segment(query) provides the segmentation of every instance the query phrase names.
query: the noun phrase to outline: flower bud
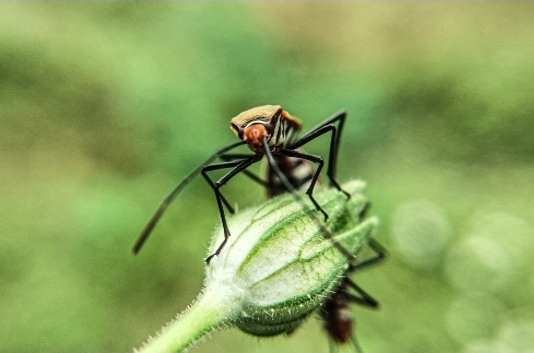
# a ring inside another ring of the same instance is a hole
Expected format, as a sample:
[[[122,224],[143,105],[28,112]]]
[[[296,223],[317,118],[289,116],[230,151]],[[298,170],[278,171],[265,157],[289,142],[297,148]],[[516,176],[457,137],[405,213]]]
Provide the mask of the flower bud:
[[[363,181],[353,181],[342,186],[351,196],[351,198],[334,188],[314,193],[315,198],[329,216],[325,226],[334,239],[328,239],[318,227],[317,220],[313,220],[291,193],[278,197],[258,207],[245,210],[228,219],[231,235],[220,254],[213,258],[207,269],[205,291],[232,298],[233,304],[240,309],[232,321],[242,330],[253,335],[266,336],[292,332],[306,317],[323,303],[337,286],[348,265],[348,259],[336,248],[334,241],[353,254],[357,254],[374,230],[378,222],[374,216],[359,224],[358,216],[367,202],[361,192],[365,185]],[[209,250],[210,255],[225,238],[221,227],[216,232]],[[313,210],[313,205],[306,199],[306,206]]]
[[[293,332],[312,312],[323,304],[338,286],[348,266],[348,258],[339,249],[339,245],[355,256],[374,232],[378,222],[377,217],[370,217],[361,222],[359,217],[367,202],[361,192],[365,185],[363,181],[353,181],[343,185],[343,189],[350,194],[350,199],[337,189],[317,190],[313,195],[329,217],[326,223],[307,198],[297,202],[292,194],[279,196],[260,205],[240,212],[227,219],[231,235],[219,255],[212,258],[206,270],[205,286],[196,302],[167,327],[155,338],[149,340],[141,349],[141,353],[182,352],[214,330],[224,327],[235,326],[248,333],[259,336],[269,336]],[[224,239],[224,233],[221,226],[215,232],[208,254],[213,254]],[[314,220],[310,216],[310,212],[318,214]]]

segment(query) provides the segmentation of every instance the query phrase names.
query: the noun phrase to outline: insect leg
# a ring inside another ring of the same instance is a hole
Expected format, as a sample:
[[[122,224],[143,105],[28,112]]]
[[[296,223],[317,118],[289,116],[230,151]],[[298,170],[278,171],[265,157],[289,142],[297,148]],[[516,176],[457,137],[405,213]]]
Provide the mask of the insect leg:
[[[353,271],[366,268],[372,266],[381,262],[385,259],[387,252],[385,248],[375,239],[372,237],[370,237],[367,244],[374,251],[376,255],[366,260],[355,265],[352,265],[351,270]],[[360,223],[364,221],[371,206],[371,202],[366,202],[365,204],[357,216]]]
[[[291,184],[287,178],[281,171],[275,161],[273,155],[271,151],[266,136],[263,141],[263,144],[268,161],[269,164],[273,169],[287,189],[292,193],[294,197],[301,205],[303,209],[306,213],[316,224],[324,237],[332,241],[334,245],[351,263],[356,261],[356,256],[352,254],[334,239],[332,235],[324,225],[318,218],[315,214],[306,204],[295,188]]]
[[[360,212],[358,214],[358,222],[361,223],[363,222],[366,217],[369,210],[371,206],[371,204],[368,200],[364,205]]]
[[[211,187],[213,189],[215,188],[215,184],[207,174],[207,172],[217,170],[229,168],[234,168],[244,160],[239,160],[237,161],[225,162],[219,163],[215,163],[205,166],[202,171],[202,175]],[[222,194],[220,194],[221,201],[231,214],[233,214],[234,210],[233,208]]]
[[[249,154],[225,154],[219,157],[224,161],[228,161],[238,159],[243,159],[248,158],[253,156]],[[267,182],[248,170],[243,170],[243,173],[251,179],[257,183],[264,187],[268,187],[268,183]]]
[[[305,138],[316,130],[326,125],[333,124],[338,122],[338,129],[337,127],[338,132],[335,145],[336,149],[335,150],[335,162],[337,162],[337,157],[338,149],[340,142],[345,121],[346,117],[346,110],[342,109],[331,116],[316,126],[303,136],[301,138]]]
[[[330,153],[329,158],[328,175],[333,185],[337,186],[339,186],[335,180],[335,176],[338,153],[340,143],[343,129],[346,117],[346,110],[343,109],[337,112],[327,119],[312,129],[293,144],[287,148],[291,149],[295,149],[323,134],[324,132],[317,135],[317,131],[323,129],[327,126],[331,125],[335,131],[336,130],[334,123],[338,122],[337,131],[332,133],[336,136],[331,136]]]
[[[254,155],[248,159],[214,164],[205,166],[202,170],[202,174],[214,190],[220,215],[223,227],[224,235],[224,239],[215,252],[206,259],[206,263],[208,264],[214,256],[218,255],[226,243],[230,235],[230,232],[228,228],[223,206],[223,197],[219,189],[229,181],[234,176],[259,160],[258,155]],[[208,171],[234,167],[216,182],[214,184],[207,174]]]
[[[349,271],[354,271],[363,269],[377,264],[382,262],[385,258],[387,253],[386,249],[375,239],[371,237],[368,241],[368,244],[372,250],[377,254],[372,257],[354,265],[350,265]]]
[[[328,218],[328,216],[324,210],[320,206],[314,198],[312,194],[316,183],[322,169],[324,165],[324,161],[322,157],[315,155],[307,153],[291,150],[282,150],[280,153],[286,156],[299,158],[318,163],[318,167],[314,174],[309,186],[306,192],[312,202],[315,206],[317,210],[321,212],[324,216],[326,221]]]
[[[139,252],[168,206],[178,195],[201,171],[203,167],[211,163],[221,155],[237,147],[245,144],[245,141],[240,141],[222,148],[218,150],[204,162],[187,175],[163,201],[147,224],[134,245],[132,250],[135,255]]]
[[[344,293],[350,301],[365,306],[373,308],[377,308],[379,304],[377,300],[375,299],[349,278],[347,277],[342,281],[357,292],[359,296],[348,292],[347,290],[344,290]]]
[[[335,179],[335,168],[337,156],[338,142],[337,136],[338,132],[336,126],[331,123],[330,124],[324,125],[317,128],[306,135],[287,148],[286,150],[293,150],[304,145],[309,142],[322,135],[328,132],[332,133],[331,134],[327,174],[331,184],[339,190],[343,192],[348,198],[351,198],[349,194],[343,190],[341,188],[339,184]],[[344,119],[341,119],[342,122]]]
[[[342,130],[342,127],[346,118],[347,113],[345,109],[340,110],[317,125],[304,135],[302,136],[305,137],[310,134],[314,131],[323,126],[334,123],[338,121],[339,121],[340,130]]]

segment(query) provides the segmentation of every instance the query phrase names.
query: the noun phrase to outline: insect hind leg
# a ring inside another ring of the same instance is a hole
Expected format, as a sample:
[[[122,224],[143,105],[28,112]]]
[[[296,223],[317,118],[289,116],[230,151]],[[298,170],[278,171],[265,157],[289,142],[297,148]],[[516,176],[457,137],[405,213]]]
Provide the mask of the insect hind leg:
[[[364,269],[380,263],[386,258],[387,252],[385,248],[374,238],[370,237],[367,244],[375,254],[375,255],[359,263],[354,264],[350,264],[349,271],[352,272],[358,270]],[[359,223],[361,223],[364,221],[371,206],[371,202],[366,202],[363,207],[357,215]]]
[[[368,244],[371,249],[375,252],[375,255],[359,263],[355,264],[350,264],[349,271],[351,272],[361,270],[375,265],[380,263],[386,259],[387,253],[386,249],[374,238],[369,238]]]
[[[372,308],[377,308],[379,304],[377,300],[375,299],[359,286],[349,278],[347,276],[344,280],[346,285],[356,291],[358,295],[353,294],[345,290],[345,293],[344,293],[349,300],[360,305]]]

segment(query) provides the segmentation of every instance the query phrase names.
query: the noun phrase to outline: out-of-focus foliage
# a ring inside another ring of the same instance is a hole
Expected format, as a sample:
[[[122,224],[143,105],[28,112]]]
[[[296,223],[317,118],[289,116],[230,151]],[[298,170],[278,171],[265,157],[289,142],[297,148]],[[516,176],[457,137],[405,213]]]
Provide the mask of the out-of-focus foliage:
[[[534,278],[532,274],[534,243],[534,116],[534,4],[529,2],[449,3],[318,3],[12,2],[0,4],[0,325],[2,352],[78,352],[129,351],[193,301],[202,284],[205,251],[210,233],[219,221],[211,189],[198,179],[176,200],[139,256],[134,258],[129,249],[159,202],[181,178],[217,148],[235,141],[228,121],[239,112],[261,104],[281,104],[310,128],[340,108],[347,108],[349,115],[342,143],[338,174],[341,182],[358,176],[368,181],[367,193],[382,224],[378,236],[391,253],[385,265],[354,275],[354,279],[382,302],[378,313],[355,307],[358,337],[366,352],[493,351],[532,351],[534,347]],[[319,320],[312,320],[289,337],[258,340],[237,331],[222,332],[199,346],[195,352],[327,352],[328,346]],[[229,199],[244,208],[264,198],[261,188],[240,175],[224,188]],[[306,148],[311,152],[327,155],[327,138]]]

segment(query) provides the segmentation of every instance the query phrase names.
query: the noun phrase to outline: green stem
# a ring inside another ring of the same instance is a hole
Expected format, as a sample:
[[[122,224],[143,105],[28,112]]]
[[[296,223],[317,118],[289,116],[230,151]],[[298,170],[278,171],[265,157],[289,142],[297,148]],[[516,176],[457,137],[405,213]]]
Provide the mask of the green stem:
[[[143,346],[138,352],[141,353],[168,353],[183,352],[200,339],[225,325],[230,325],[237,315],[236,306],[233,298],[224,295],[224,293],[218,293],[214,291],[208,291],[207,293],[203,293],[197,301],[174,321],[164,328],[163,332]]]

